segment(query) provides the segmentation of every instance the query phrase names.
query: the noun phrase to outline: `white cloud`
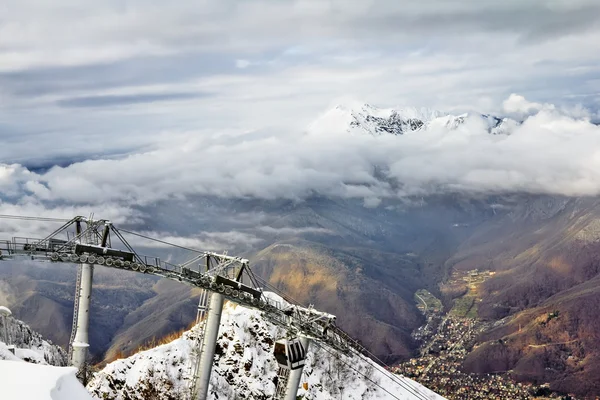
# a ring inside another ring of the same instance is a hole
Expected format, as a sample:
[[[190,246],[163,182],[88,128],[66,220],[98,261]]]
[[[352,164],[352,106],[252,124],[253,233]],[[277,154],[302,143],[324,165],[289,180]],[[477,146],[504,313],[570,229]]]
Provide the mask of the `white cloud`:
[[[140,221],[140,213],[125,205],[111,204],[75,205],[51,205],[47,203],[42,203],[40,199],[32,196],[24,196],[16,202],[0,201],[0,215],[39,217],[46,217],[69,220],[77,216],[90,217],[93,213],[96,218],[108,219],[116,224],[135,223]],[[0,239],[6,240],[12,237],[32,237],[41,238],[53,232],[61,226],[63,222],[26,221],[2,218],[0,225]]]
[[[367,208],[374,208],[378,207],[381,203],[381,199],[374,197],[366,197],[364,200],[364,206]]]
[[[526,116],[534,114],[545,108],[550,109],[554,107],[551,105],[544,105],[539,103],[531,102],[527,101],[523,96],[512,93],[503,103],[503,108],[504,112],[510,115],[516,116],[518,118],[522,118]]]
[[[454,131],[441,124],[432,124],[431,129],[398,137],[390,135],[380,136],[334,134],[334,127],[320,135],[266,133],[257,136],[245,135],[231,143],[224,137],[196,137],[193,132],[175,137],[159,149],[118,159],[90,160],[64,167],[55,167],[44,173],[34,174],[19,166],[2,166],[4,186],[13,197],[19,194],[37,202],[98,205],[123,204],[147,205],[174,197],[205,195],[229,198],[249,197],[263,199],[303,199],[315,193],[331,196],[364,199],[366,207],[376,207],[383,198],[396,198],[408,195],[445,191],[552,193],[577,196],[600,194],[600,128],[579,116],[574,117],[548,104],[529,117],[520,125],[513,126],[511,136],[489,135],[486,121],[473,117]],[[523,104],[530,113],[534,105],[516,96],[511,96],[508,102]],[[384,181],[374,175],[375,165],[388,177]]]
[[[56,1],[7,0],[0,7],[0,101],[0,191],[2,206],[40,213],[48,206],[60,214],[77,204],[73,212],[108,207],[110,215],[128,215],[130,208],[184,195],[302,199],[314,193],[363,199],[366,206],[376,206],[384,199],[437,190],[518,191],[571,194],[598,194],[597,127],[586,121],[598,119],[600,63],[597,48],[600,37],[598,2],[594,0],[487,2],[475,0],[381,1],[307,0],[239,2],[234,0],[161,2],[60,0]],[[297,133],[337,97],[355,97],[377,104],[432,107],[445,110],[495,112],[503,106],[505,112],[528,120],[509,137],[494,137],[483,133],[483,123],[470,125],[449,133],[442,128],[400,138],[333,137],[326,128],[321,136],[309,137]],[[386,182],[373,177],[373,165],[380,166],[389,178]],[[56,164],[69,166],[43,170]]]
[[[235,63],[237,68],[244,69],[250,66],[251,64],[251,62],[247,60],[243,59],[237,59]]]

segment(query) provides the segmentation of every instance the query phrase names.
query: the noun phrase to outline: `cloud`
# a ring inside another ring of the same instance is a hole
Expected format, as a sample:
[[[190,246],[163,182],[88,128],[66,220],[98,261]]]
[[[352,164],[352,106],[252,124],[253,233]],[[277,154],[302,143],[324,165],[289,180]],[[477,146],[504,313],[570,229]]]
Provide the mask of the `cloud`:
[[[365,197],[364,202],[364,206],[367,208],[374,208],[378,207],[381,203],[381,199],[376,197]]]
[[[384,0],[362,2],[301,0],[243,2],[235,0],[166,3],[154,1],[105,2],[93,5],[63,0],[45,4],[28,0],[8,0],[0,33],[0,191],[1,207],[40,213],[50,209],[59,214],[105,208],[110,215],[126,216],[155,203],[191,197],[282,199],[298,201],[317,194],[359,199],[368,207],[378,207],[384,200],[443,191],[495,192],[516,191],[577,195],[597,193],[597,125],[600,103],[599,6],[596,0],[483,2],[476,0],[430,0],[423,2]],[[478,120],[449,133],[440,127],[416,136],[371,138],[334,135],[328,130],[318,137],[300,133],[335,98],[350,96],[376,104],[431,107],[459,113],[475,110],[509,115],[525,121],[508,136],[490,136]]]
[[[250,61],[243,59],[237,59],[235,63],[237,68],[244,69],[248,67],[252,64]]]
[[[547,75],[564,79],[566,69],[599,64],[595,50],[600,28],[600,5],[594,0],[572,1],[483,2],[472,0],[430,0],[418,3],[393,0],[367,1],[349,5],[347,1],[336,0],[325,3],[313,0],[263,1],[243,2],[236,0],[193,2],[186,0],[169,5],[135,0],[124,5],[109,1],[93,7],[60,0],[50,5],[41,5],[31,0],[11,0],[4,14],[6,20],[0,38],[0,80],[11,104],[34,98],[53,104],[56,100],[49,94],[74,90],[79,98],[99,95],[102,89],[172,83],[193,83],[200,78],[221,78],[246,74],[261,78],[266,73],[276,81],[276,87],[285,86],[287,96],[293,94],[310,103],[309,93],[338,91],[335,84],[321,87],[304,83],[304,91],[298,92],[289,86],[288,70],[301,67],[338,73],[369,70],[379,65],[376,83],[365,81],[365,87],[355,89],[362,98],[384,82],[394,88],[380,102],[413,100],[423,89],[428,92],[417,100],[430,103],[460,90],[482,88],[478,74],[489,72],[497,75],[489,94],[497,100],[511,91],[522,93],[536,83],[547,85]],[[468,68],[472,83],[467,79],[431,82],[439,61],[444,65],[452,65],[455,72]],[[408,70],[428,78],[427,85],[419,81],[420,91],[408,91],[403,87],[412,81],[403,73]],[[256,94],[272,91],[272,79],[259,79],[262,90],[250,92]],[[228,87],[217,85],[214,89],[228,99]],[[445,105],[454,105],[465,96],[461,93]],[[549,67],[539,67],[544,62],[567,62]],[[236,94],[249,94],[244,84]],[[331,99],[319,96],[321,104]]]
[[[307,234],[331,234],[332,232],[327,229],[319,227],[302,227],[298,228],[292,227],[273,227],[268,225],[258,227],[258,230],[267,234],[279,236],[291,236]]]
[[[57,101],[58,106],[69,108],[92,107],[106,107],[148,103],[170,101],[186,100],[211,96],[207,93],[164,93],[160,94],[146,94],[93,96],[69,98]]]
[[[505,113],[511,114],[515,114],[520,116],[529,115],[539,111],[545,107],[541,104],[527,101],[525,97],[515,94],[511,94],[510,97],[503,102],[503,109]]]
[[[159,149],[115,159],[88,160],[36,174],[19,165],[1,165],[0,183],[8,200],[26,198],[42,203],[104,206],[108,204],[146,206],[160,201],[191,196],[214,196],[224,198],[289,199],[298,202],[315,194],[333,197],[363,199],[366,207],[377,207],[382,199],[396,199],[409,196],[448,192],[497,193],[527,192],[576,196],[600,194],[600,127],[581,117],[579,109],[573,117],[567,110],[548,105],[538,106],[514,94],[504,103],[514,110],[533,113],[520,124],[512,124],[510,135],[490,135],[487,119],[473,115],[455,129],[449,129],[445,119],[438,120],[426,130],[400,136],[348,135],[344,126],[328,126],[329,131],[319,135],[267,133],[243,136],[232,142],[226,137],[199,137],[193,133],[173,138]]]

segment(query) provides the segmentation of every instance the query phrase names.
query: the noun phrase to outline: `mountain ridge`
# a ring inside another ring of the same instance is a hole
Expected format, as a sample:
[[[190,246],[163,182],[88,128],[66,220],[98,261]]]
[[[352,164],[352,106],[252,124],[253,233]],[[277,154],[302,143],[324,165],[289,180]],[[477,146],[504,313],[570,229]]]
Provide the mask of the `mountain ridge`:
[[[339,104],[324,113],[307,127],[307,133],[315,135],[320,135],[336,133],[346,133],[355,135],[366,134],[373,136],[379,136],[389,134],[397,136],[423,130],[444,128],[454,130],[467,123],[480,123],[490,134],[499,135],[508,135],[520,123],[510,118],[472,112],[455,115],[449,113],[427,108],[406,107],[402,108],[379,108],[367,103],[352,103],[350,104]]]
[[[274,341],[286,334],[283,330],[263,320],[259,311],[247,309],[228,302],[224,306],[209,390],[210,398],[267,400],[272,397],[276,388],[278,366],[272,353]],[[419,399],[444,400],[440,396],[412,380],[392,374],[363,356],[340,354],[313,342],[309,346],[298,396],[306,400],[332,400],[340,398],[347,400],[401,399],[406,400]],[[87,386],[89,391],[99,398],[109,400],[151,398],[170,400],[186,398],[190,385],[190,358],[201,328],[201,323],[170,343],[138,353],[128,358],[116,360],[97,373]],[[267,292],[268,296],[284,301],[277,295]]]

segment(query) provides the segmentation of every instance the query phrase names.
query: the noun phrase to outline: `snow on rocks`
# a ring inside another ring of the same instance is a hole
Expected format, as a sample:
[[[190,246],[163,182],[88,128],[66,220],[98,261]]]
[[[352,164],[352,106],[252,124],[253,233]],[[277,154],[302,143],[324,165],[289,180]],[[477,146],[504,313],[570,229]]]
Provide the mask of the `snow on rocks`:
[[[15,357],[31,363],[42,364],[47,364],[57,366],[67,366],[67,353],[61,347],[57,346],[46,340],[38,333],[34,331],[26,324],[13,318],[5,318],[7,324],[6,329],[9,339],[9,344],[15,346]],[[0,331],[3,337],[5,328],[2,324],[3,319],[0,319]],[[0,351],[0,359],[13,359]],[[7,344],[0,341],[0,349],[4,346],[5,350]]]
[[[246,309],[227,302],[223,311],[212,374],[209,399],[242,399],[263,400],[272,399],[276,387],[278,366],[272,354],[274,341],[285,334],[281,329],[264,321],[259,311]],[[140,400],[149,398],[165,400],[189,398],[191,373],[190,360],[200,328],[196,327],[172,342],[111,363],[95,375],[88,385],[88,389],[96,398],[108,400]],[[416,399],[414,392],[418,392],[426,399],[443,399],[410,379],[392,375],[373,363],[356,356],[346,356],[312,344],[309,348],[307,363],[305,367],[298,395],[305,400],[330,400],[342,398],[347,400],[394,399]]]
[[[415,108],[381,109],[368,104],[353,103],[346,105],[338,105],[325,113],[307,127],[307,134],[321,136],[336,134],[367,135],[375,136],[390,135],[403,135],[419,131],[440,130],[453,131],[468,123],[480,125],[483,130],[495,135],[508,135],[518,126],[518,122],[505,118],[501,119],[493,116],[474,113],[455,115],[425,108]]]

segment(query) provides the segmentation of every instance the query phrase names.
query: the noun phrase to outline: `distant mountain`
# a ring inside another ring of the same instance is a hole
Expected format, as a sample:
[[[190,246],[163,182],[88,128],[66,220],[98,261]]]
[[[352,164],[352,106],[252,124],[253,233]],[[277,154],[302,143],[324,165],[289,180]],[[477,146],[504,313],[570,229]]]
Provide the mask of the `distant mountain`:
[[[597,306],[600,302],[600,200],[596,198],[562,198],[542,196],[536,198],[521,198],[511,212],[489,224],[482,225],[461,247],[457,254],[449,260],[448,267],[459,269],[481,268],[495,270],[495,276],[486,282],[482,291],[483,300],[479,308],[480,317],[496,322],[495,327],[481,336],[478,345],[465,361],[466,371],[484,373],[508,371],[516,378],[541,383],[549,383],[551,390],[596,398],[600,393],[600,312]]]
[[[134,230],[157,229],[168,231],[174,226],[201,227],[208,232],[233,232],[242,237],[252,238],[251,244],[228,248],[230,254],[238,254],[249,258],[257,274],[299,300],[336,314],[340,326],[352,333],[380,357],[389,363],[410,356],[417,347],[409,333],[424,321],[413,299],[414,292],[422,287],[436,293],[438,283],[446,274],[444,263],[457,249],[461,242],[481,223],[493,215],[493,210],[484,202],[458,196],[428,198],[423,204],[407,205],[383,202],[380,208],[365,208],[362,201],[316,197],[303,201],[205,198],[189,199],[165,211],[144,211],[141,215],[164,215],[164,221],[151,217],[130,228]],[[182,284],[125,271],[96,267],[94,273],[91,310],[90,348],[94,361],[112,360],[121,353],[127,355],[154,339],[189,326],[196,314],[197,290]],[[66,348],[70,334],[76,265],[51,265],[42,267],[38,264],[3,261],[0,265],[0,279],[7,283],[9,306],[17,316],[55,342]],[[156,249],[144,249],[143,254],[163,256]],[[224,218],[241,214],[245,218]]]
[[[467,123],[473,123],[493,134],[510,134],[514,128],[518,126],[518,122],[507,118],[502,118],[490,115],[471,113],[455,115],[425,108],[412,108],[386,109],[378,108],[369,104],[354,104],[352,105],[338,105],[321,116],[308,127],[308,133],[315,134],[348,133],[353,134],[369,134],[375,136],[390,134],[395,135],[401,135],[412,132],[430,129],[456,129]]]
[[[223,312],[215,359],[212,372],[209,398],[220,399],[271,399],[275,391],[278,366],[272,353],[274,341],[285,335],[284,331],[262,319],[261,312],[226,303]],[[95,397],[108,400],[127,399],[176,399],[187,398],[190,385],[190,357],[193,353],[199,330],[195,327],[170,343],[112,362],[94,376],[87,388]],[[421,399],[442,400],[443,398],[410,379],[393,375],[365,358],[337,353],[312,343],[309,347],[307,363],[304,370],[298,395],[305,399],[333,400],[342,398],[346,400],[395,399]]]

